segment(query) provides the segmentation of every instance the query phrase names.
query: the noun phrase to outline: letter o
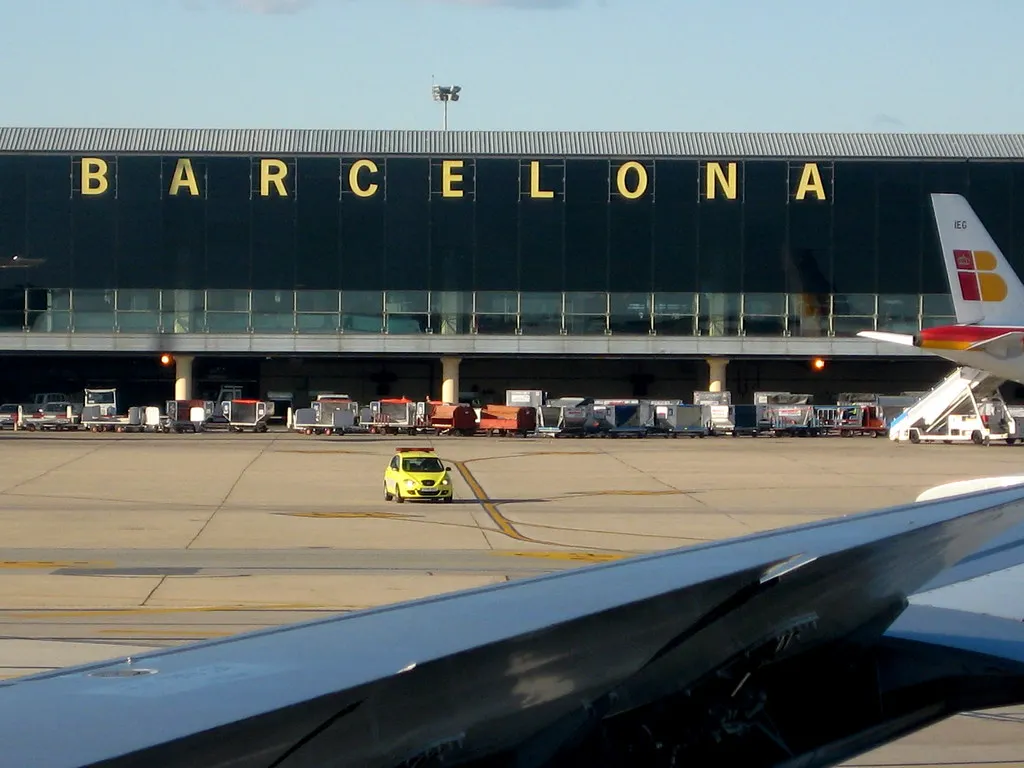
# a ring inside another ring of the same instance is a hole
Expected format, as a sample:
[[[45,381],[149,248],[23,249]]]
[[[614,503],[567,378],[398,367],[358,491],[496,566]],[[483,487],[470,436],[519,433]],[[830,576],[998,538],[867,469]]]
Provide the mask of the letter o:
[[[645,167],[640,163],[636,161],[629,161],[618,168],[617,177],[617,189],[620,195],[627,199],[636,199],[642,196],[646,191],[648,184],[648,176]],[[627,182],[630,171],[635,171],[637,176],[637,182],[634,188],[630,189]]]

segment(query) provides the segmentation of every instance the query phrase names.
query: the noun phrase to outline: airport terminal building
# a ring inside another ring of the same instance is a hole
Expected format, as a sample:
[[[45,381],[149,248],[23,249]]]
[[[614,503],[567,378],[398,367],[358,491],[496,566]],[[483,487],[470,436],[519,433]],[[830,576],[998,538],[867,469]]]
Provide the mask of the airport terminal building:
[[[0,129],[0,390],[27,386],[26,380],[59,375],[74,381],[176,381],[179,394],[220,381],[244,380],[260,398],[271,388],[303,393],[343,386],[366,399],[382,395],[424,396],[515,388],[562,389],[553,382],[593,381],[603,396],[686,396],[695,388],[778,389],[788,378],[815,377],[807,362],[820,356],[830,372],[870,384],[879,376],[903,377],[891,389],[930,383],[945,366],[914,349],[891,348],[854,336],[862,329],[909,331],[954,321],[928,198],[932,192],[960,192],[969,200],[1015,268],[1024,269],[1024,135],[589,133],[286,130]],[[172,371],[160,367],[161,354],[173,355]]]

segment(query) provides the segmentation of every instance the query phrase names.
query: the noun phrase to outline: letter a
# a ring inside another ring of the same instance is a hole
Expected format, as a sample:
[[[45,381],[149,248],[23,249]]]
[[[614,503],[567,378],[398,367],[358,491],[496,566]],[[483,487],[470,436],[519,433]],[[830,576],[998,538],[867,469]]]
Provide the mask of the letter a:
[[[200,193],[191,160],[187,158],[180,158],[177,162],[172,178],[169,189],[169,195],[176,196],[181,188],[184,187],[188,189],[191,196],[199,196]]]
[[[813,192],[817,200],[823,200],[826,198],[825,191],[821,176],[816,163],[808,163],[804,165],[795,198],[797,200],[804,200],[808,192]]]

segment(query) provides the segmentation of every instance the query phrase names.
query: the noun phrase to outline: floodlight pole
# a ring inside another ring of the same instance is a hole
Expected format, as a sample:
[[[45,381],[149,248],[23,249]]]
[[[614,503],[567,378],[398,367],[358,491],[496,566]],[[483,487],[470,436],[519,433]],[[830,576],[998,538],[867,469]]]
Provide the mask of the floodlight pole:
[[[448,131],[448,105],[450,101],[458,101],[460,97],[461,86],[441,86],[434,84],[432,87],[432,95],[434,100],[442,103],[443,111],[443,130]]]

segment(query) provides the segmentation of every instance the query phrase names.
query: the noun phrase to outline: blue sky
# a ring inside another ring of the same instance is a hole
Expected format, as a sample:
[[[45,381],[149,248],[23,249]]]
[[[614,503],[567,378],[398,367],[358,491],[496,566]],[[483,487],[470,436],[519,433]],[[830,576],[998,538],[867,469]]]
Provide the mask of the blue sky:
[[[1024,95],[1019,64],[1024,5],[1020,0],[421,0],[8,0],[0,4],[0,28],[5,29],[0,84],[4,126],[378,128],[429,129],[441,127],[440,107],[430,99],[431,78],[463,86],[463,100],[451,107],[452,130],[597,130],[1018,132],[1024,130]]]

